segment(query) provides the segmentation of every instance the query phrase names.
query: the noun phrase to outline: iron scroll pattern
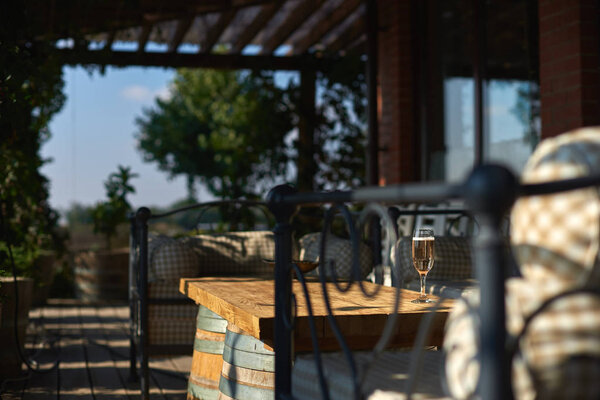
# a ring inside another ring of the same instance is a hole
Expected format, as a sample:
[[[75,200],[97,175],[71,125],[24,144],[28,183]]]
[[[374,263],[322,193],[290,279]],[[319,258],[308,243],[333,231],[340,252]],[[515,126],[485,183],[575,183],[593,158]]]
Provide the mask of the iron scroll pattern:
[[[549,194],[600,185],[600,175],[536,184],[521,185],[509,169],[496,165],[482,165],[475,168],[462,184],[411,184],[361,188],[351,191],[324,193],[296,193],[292,186],[282,185],[274,188],[268,193],[267,204],[277,221],[274,232],[276,242],[275,291],[275,395],[276,399],[292,399],[291,386],[293,311],[296,301],[291,289],[292,271],[296,274],[306,301],[314,356],[322,398],[330,399],[327,382],[324,376],[322,358],[319,349],[309,295],[304,278],[298,266],[292,263],[291,226],[289,222],[297,207],[306,204],[331,204],[326,214],[321,239],[320,259],[324,260],[328,229],[334,212],[341,212],[349,231],[353,254],[353,279],[343,285],[334,280],[336,290],[345,291],[355,284],[359,285],[366,296],[376,295],[366,291],[359,278],[359,239],[358,235],[369,215],[376,215],[383,221],[385,236],[393,243],[397,235],[390,227],[394,225],[385,211],[375,204],[433,203],[451,200],[464,200],[468,213],[477,220],[479,232],[473,239],[473,256],[476,275],[482,295],[477,313],[479,335],[479,350],[481,365],[477,389],[479,397],[486,399],[507,399],[513,397],[510,370],[513,357],[519,352],[519,340],[533,319],[558,298],[584,292],[598,294],[598,290],[583,288],[548,299],[525,323],[521,334],[516,338],[509,338],[505,326],[504,284],[508,267],[501,230],[503,219],[518,197]],[[319,274],[327,310],[327,319],[338,341],[351,372],[356,398],[361,398],[362,379],[367,375],[369,366],[385,348],[396,321],[395,315],[388,320],[378,342],[360,373],[353,355],[338,327],[329,302],[325,274]],[[360,217],[357,230],[348,210],[346,203],[362,203],[367,205]],[[423,338],[429,318],[424,318],[418,336]],[[407,387],[407,399],[414,385],[414,376],[410,375]],[[396,296],[395,312],[399,303],[401,281]],[[390,264],[400,276],[397,260]],[[418,342],[412,354],[419,354]]]

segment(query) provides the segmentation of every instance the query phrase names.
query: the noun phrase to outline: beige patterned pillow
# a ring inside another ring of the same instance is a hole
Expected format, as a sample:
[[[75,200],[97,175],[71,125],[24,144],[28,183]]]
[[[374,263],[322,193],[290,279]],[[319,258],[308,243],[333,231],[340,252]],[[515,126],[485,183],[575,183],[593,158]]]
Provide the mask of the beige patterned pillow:
[[[554,288],[549,293],[555,293],[584,284],[600,285],[600,271],[598,264],[600,237],[600,199],[598,189],[594,187],[585,189],[545,196],[532,196],[518,200],[514,206],[511,217],[512,234],[511,239],[514,252],[524,278]],[[542,142],[526,164],[522,177],[523,183],[535,183],[586,176],[593,173],[600,173],[600,128],[584,128]]]
[[[194,277],[198,275],[198,261],[196,256],[192,249],[182,239],[176,239],[162,235],[150,235],[148,241],[149,266],[148,273],[148,282],[152,282],[162,280],[178,280],[182,277]]]
[[[600,297],[588,294],[580,294],[558,300],[534,320],[520,343],[520,353],[513,359],[512,368],[513,390],[517,399],[600,399],[600,312]],[[474,397],[480,372],[480,361],[479,354],[480,340],[478,336],[479,318],[477,314],[480,295],[479,291],[474,291],[457,303],[447,321],[444,342],[444,350],[446,354],[445,368],[448,387],[453,397],[459,399],[468,399]],[[525,316],[541,304],[540,293],[544,293],[545,288],[519,278],[511,278],[506,283],[506,323],[509,334],[516,335],[522,331]]]
[[[327,262],[333,261],[337,279],[342,280],[350,280],[352,277],[352,248],[350,240],[340,238],[331,234],[327,236],[325,258]],[[321,240],[321,233],[309,233],[300,238],[300,259],[314,261],[319,260]],[[362,242],[359,251],[359,257],[360,279],[365,279],[373,267],[373,261],[371,251],[369,247]],[[327,266],[325,270],[328,278],[332,278],[331,267]],[[317,274],[324,269],[321,262],[313,274]]]
[[[273,268],[262,260],[265,259],[274,259],[274,237],[272,231],[246,231],[244,232],[235,232],[204,234],[186,238],[185,241],[194,251],[198,260],[199,276],[226,276],[249,275],[262,275],[269,276],[273,275]]]

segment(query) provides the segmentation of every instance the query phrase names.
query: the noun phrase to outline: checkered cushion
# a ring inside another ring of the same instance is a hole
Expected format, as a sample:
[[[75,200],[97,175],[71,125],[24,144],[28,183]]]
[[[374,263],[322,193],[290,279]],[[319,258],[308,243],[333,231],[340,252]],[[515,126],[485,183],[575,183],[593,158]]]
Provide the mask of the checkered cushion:
[[[193,277],[198,275],[198,261],[194,252],[185,241],[185,239],[176,239],[162,235],[150,235],[148,239],[148,261],[149,265],[148,272],[148,281],[152,282],[160,280],[177,280],[182,277]]]
[[[333,235],[327,235],[325,257],[327,261],[332,260],[334,263],[336,277],[340,280],[347,280],[352,278],[352,248],[350,240],[340,238]],[[321,233],[309,233],[300,238],[300,260],[306,260],[315,261],[319,260],[321,240]],[[360,278],[364,279],[373,268],[373,261],[371,251],[369,247],[361,242],[359,253]],[[332,278],[331,266],[325,268],[327,278]],[[313,274],[317,274],[324,269],[321,261]]]
[[[511,218],[514,251],[521,268],[522,275],[527,279],[552,285],[557,292],[586,283],[600,285],[599,251],[600,241],[600,196],[597,188],[588,188],[550,196],[536,196],[520,199],[514,206]],[[585,176],[592,173],[600,173],[600,128],[585,128],[542,142],[525,166],[523,177],[524,183],[534,183]]]
[[[439,236],[441,237],[435,237],[434,251],[435,257],[433,267],[426,278],[433,280],[465,280],[473,277],[471,255],[472,247],[469,239],[464,237]],[[403,276],[403,281],[408,282],[419,279],[418,274],[413,266],[412,259],[412,237],[403,237],[398,240],[396,247],[396,258],[400,260],[400,265]]]
[[[507,329],[511,335],[518,335],[522,330],[524,321],[546,300],[566,290],[585,286],[598,287],[600,280],[599,264],[600,220],[600,198],[596,187],[544,196],[536,196],[520,199],[514,206],[511,217],[512,231],[511,241],[523,278],[508,279],[506,286]],[[598,399],[600,395],[600,297],[587,294],[579,294],[558,300],[534,319],[520,345],[521,354],[513,362],[513,383],[516,397],[520,399],[540,398],[547,399],[580,398]],[[600,128],[586,128],[546,140],[537,148],[525,167],[522,178],[524,182],[533,183],[583,176],[600,172]],[[447,352],[446,371],[450,390],[456,398],[468,398],[474,391],[479,374],[478,341],[475,333],[478,325],[476,311],[480,296],[475,292],[469,299],[470,308],[460,303],[453,311],[448,320],[444,346]]]
[[[204,234],[182,239],[195,252],[199,268],[198,272],[199,276],[221,276],[260,275],[271,276],[273,272],[272,266],[265,263],[262,259],[274,259],[274,240],[272,231],[249,231],[247,232],[232,232],[216,234]]]
[[[558,300],[532,322],[520,344],[520,354],[513,360],[512,373],[514,391],[517,399],[572,399],[600,399],[600,385],[598,381],[600,369],[600,298],[586,293]],[[453,396],[459,399],[471,398],[475,391],[480,369],[477,309],[479,305],[479,292],[475,290],[466,296],[467,302],[458,302],[447,321],[444,348],[446,354],[446,374],[448,386]],[[511,335],[516,335],[522,331],[524,319],[541,304],[539,293],[544,291],[543,287],[520,278],[512,278],[507,281],[506,292],[507,329]]]

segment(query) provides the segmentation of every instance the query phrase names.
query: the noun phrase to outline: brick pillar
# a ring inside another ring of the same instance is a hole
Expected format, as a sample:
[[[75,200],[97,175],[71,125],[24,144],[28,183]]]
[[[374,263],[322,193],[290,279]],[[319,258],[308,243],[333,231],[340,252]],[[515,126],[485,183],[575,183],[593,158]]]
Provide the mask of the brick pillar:
[[[594,125],[600,125],[600,77],[599,6],[597,0],[539,0],[539,11],[540,86],[542,137],[551,137],[578,127]]]
[[[378,6],[380,31],[378,37],[379,91],[378,95],[379,125],[379,185],[390,184],[416,180],[418,167],[414,121],[415,106],[412,85],[411,14],[410,0],[379,0]]]

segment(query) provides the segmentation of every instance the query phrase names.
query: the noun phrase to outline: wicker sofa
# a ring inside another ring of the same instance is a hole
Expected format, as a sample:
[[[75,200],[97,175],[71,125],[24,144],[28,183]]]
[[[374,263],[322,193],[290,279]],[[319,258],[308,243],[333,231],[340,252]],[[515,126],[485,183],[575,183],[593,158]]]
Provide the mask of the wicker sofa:
[[[149,235],[148,272],[148,297],[152,300],[185,298],[179,291],[179,280],[183,277],[218,276],[269,276],[272,272],[272,267],[263,262],[263,258],[272,258],[274,249],[273,234],[269,231],[244,231],[240,232],[215,233],[175,238],[162,235]],[[158,304],[149,304],[148,313],[148,329],[150,354],[169,353],[189,353],[194,337],[197,306],[193,304]]]

